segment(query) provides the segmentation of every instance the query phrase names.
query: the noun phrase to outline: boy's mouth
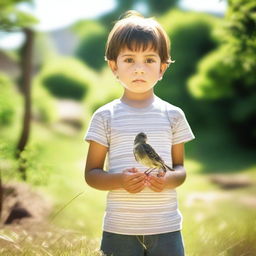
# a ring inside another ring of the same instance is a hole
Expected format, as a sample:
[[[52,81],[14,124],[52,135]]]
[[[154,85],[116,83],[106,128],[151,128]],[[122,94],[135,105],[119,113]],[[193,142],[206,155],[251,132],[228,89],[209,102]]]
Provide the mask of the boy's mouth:
[[[141,79],[136,79],[131,82],[143,82],[141,83],[147,82],[145,80]]]

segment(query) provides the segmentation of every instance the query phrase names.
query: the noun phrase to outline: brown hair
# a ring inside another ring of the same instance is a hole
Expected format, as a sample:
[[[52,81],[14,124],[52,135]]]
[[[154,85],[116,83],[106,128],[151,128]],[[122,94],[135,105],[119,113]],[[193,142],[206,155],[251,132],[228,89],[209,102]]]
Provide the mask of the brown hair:
[[[166,63],[170,64],[172,61],[169,54],[170,50],[170,41],[167,34],[162,27],[157,21],[152,18],[145,18],[139,13],[135,11],[128,11],[118,20],[112,29],[108,37],[105,54],[105,60],[112,60],[116,61],[118,55],[122,49],[126,47],[131,50],[135,51],[140,49],[145,50],[149,47],[158,52],[162,63]]]

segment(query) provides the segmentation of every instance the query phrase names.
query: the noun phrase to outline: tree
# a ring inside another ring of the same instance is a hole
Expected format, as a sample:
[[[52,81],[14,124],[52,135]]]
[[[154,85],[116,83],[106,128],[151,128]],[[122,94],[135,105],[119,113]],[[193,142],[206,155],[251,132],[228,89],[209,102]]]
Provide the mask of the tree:
[[[76,55],[87,64],[96,69],[101,70],[104,66],[103,55],[104,57],[105,44],[107,37],[108,32],[111,30],[115,22],[120,19],[125,12],[129,10],[138,10],[146,17],[153,15],[160,15],[165,12],[176,6],[179,0],[160,0],[162,1],[154,0],[129,0],[125,1],[121,0],[116,0],[116,5],[115,9],[101,16],[99,20],[103,29],[94,31],[88,28],[90,33],[86,32],[76,50]],[[84,27],[86,27],[86,23],[84,23]],[[79,24],[83,26],[82,22]],[[94,24],[91,25],[94,26]]]
[[[171,41],[171,57],[175,62],[171,64],[164,75],[164,79],[159,82],[155,88],[155,91],[158,96],[167,101],[182,108],[186,114],[194,129],[207,125],[208,120],[205,116],[205,114],[210,107],[206,102],[199,102],[192,97],[187,87],[187,81],[191,75],[195,74],[197,64],[200,60],[202,58],[215,49],[219,44],[218,40],[213,33],[215,27],[219,24],[220,20],[217,18],[206,14],[180,11],[176,10],[171,10],[160,18],[161,23],[164,27]]]
[[[0,2],[0,30],[10,32],[16,31],[20,31],[22,28],[29,27],[34,24],[38,22],[38,20],[32,15],[20,10],[17,8],[17,4],[24,3],[28,3],[33,4],[33,0],[6,0]]]
[[[107,34],[103,32],[96,32],[92,34],[88,34],[82,38],[76,50],[75,55],[86,64],[87,64],[91,67],[97,70],[101,70],[104,66],[105,62],[104,60],[105,50],[105,43],[107,39]]]
[[[191,92],[195,97],[203,99],[210,99],[216,103],[222,100],[222,107],[225,112],[225,116],[224,122],[233,134],[237,141],[246,146],[254,146],[256,141],[256,107],[255,103],[256,99],[256,87],[255,89],[256,80],[255,74],[256,66],[256,2],[252,0],[230,0],[226,18],[222,42],[219,48],[212,52],[202,60],[198,67],[198,71],[196,75],[190,79],[189,86]]]
[[[31,0],[7,0],[4,2],[0,3],[0,22],[1,26],[0,29],[6,32],[21,31],[24,35],[25,39],[22,47],[20,53],[21,76],[20,83],[20,87],[24,97],[24,110],[23,125],[21,135],[17,147],[16,157],[19,158],[27,143],[29,136],[30,129],[31,109],[31,84],[32,62],[32,52],[34,36],[34,32],[30,27],[37,22],[37,19],[33,16],[18,9],[17,4],[26,2],[31,4],[34,2]],[[19,169],[24,180],[26,179],[26,175],[24,165],[21,164]]]
[[[121,0],[116,0],[116,8],[112,11],[106,14],[101,17],[102,24],[104,24],[108,29],[112,28],[113,24],[114,21],[119,19],[120,16],[125,12],[129,10],[133,9],[137,10],[138,8],[143,10],[145,11],[141,13],[146,16],[155,15],[160,15],[173,8],[177,6],[179,0],[160,0],[162,1],[156,0],[129,0],[125,1]]]
[[[129,0],[125,1],[121,0],[116,0],[116,8],[100,17],[100,20],[103,25],[109,30],[112,28],[115,21],[118,20],[121,15],[128,10],[133,9],[136,2],[137,3],[142,1],[140,0]]]
[[[229,7],[227,12],[226,35],[225,41],[229,48],[230,52],[229,51],[230,64],[237,65],[238,63],[240,70],[240,75],[250,76],[255,77],[254,73],[256,69],[256,2],[252,0],[229,0]]]
[[[31,15],[17,9],[16,6],[18,4],[24,2],[32,3],[32,0],[7,0],[0,3],[0,30],[7,32],[18,31],[22,30],[25,36],[25,41],[21,51],[21,70],[22,68],[21,77],[21,88],[23,88],[24,100],[25,105],[24,108],[23,129],[21,135],[17,148],[18,152],[17,157],[19,157],[21,152],[23,151],[27,142],[29,133],[29,128],[31,108],[30,91],[31,62],[32,56],[33,30],[29,29],[28,27],[37,22],[37,19]],[[0,172],[0,218],[1,216],[3,200],[3,193],[2,184],[1,169]],[[20,171],[22,175],[23,179],[26,179],[24,168],[20,167]]]
[[[17,145],[17,150],[16,154],[17,158],[19,158],[21,153],[23,152],[28,141],[30,132],[31,109],[31,84],[32,62],[32,52],[34,37],[34,31],[28,28],[23,28],[23,32],[25,36],[25,41],[21,49],[21,87],[23,92],[24,98],[24,109],[23,124],[21,134],[19,141]],[[19,170],[20,170],[23,179],[25,180],[26,178],[25,166],[21,163]]]
[[[165,12],[170,10],[171,8],[176,7],[179,1],[180,0],[160,0],[162,1],[156,0],[149,0],[147,1],[146,1],[149,7],[150,12],[153,14],[161,14]]]

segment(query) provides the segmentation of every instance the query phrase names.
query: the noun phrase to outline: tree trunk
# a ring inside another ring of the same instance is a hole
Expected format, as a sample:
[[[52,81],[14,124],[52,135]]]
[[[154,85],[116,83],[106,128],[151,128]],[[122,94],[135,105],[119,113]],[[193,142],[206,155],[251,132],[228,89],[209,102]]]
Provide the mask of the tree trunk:
[[[20,158],[21,154],[23,151],[28,141],[29,137],[30,130],[31,110],[31,86],[32,64],[32,57],[33,43],[34,33],[31,29],[25,28],[23,30],[25,37],[25,41],[23,46],[21,50],[21,85],[24,97],[24,108],[23,125],[21,135],[17,146],[16,157]],[[23,180],[26,180],[26,166],[25,159],[20,159],[19,170],[21,174]]]

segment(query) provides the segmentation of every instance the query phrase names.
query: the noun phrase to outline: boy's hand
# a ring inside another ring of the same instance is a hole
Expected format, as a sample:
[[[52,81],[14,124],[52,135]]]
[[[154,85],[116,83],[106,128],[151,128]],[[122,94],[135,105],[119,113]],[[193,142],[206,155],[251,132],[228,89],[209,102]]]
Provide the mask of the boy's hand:
[[[145,174],[140,172],[135,168],[130,168],[132,169],[127,169],[123,171],[121,185],[124,189],[130,193],[137,193],[143,190],[145,186]]]
[[[159,174],[158,176],[148,175],[146,179],[147,179],[147,183],[149,188],[156,192],[160,192],[163,191],[163,190],[166,186],[166,181],[167,183],[166,176],[168,176],[163,173]]]

